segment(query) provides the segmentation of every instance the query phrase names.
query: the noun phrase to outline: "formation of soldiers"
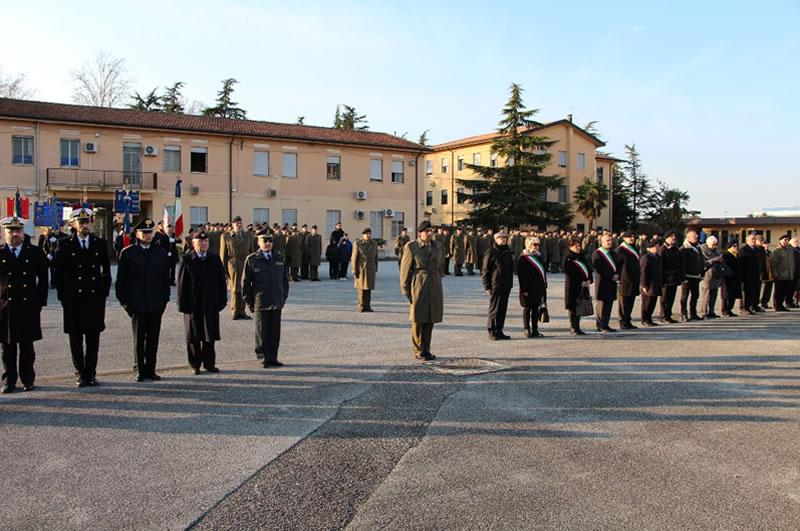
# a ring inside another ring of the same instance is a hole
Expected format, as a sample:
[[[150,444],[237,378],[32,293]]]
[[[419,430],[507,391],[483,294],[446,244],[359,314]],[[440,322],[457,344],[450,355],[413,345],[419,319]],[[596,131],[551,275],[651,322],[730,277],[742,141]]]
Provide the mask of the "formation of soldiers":
[[[718,318],[715,308],[720,294],[722,316],[733,317],[737,298],[739,311],[755,315],[773,307],[778,312],[800,307],[800,245],[796,236],[782,235],[773,250],[760,234],[749,234],[741,247],[737,241],[726,242],[722,250],[718,239],[689,229],[681,243],[674,232],[649,237],[629,231],[623,233],[510,231],[459,227],[452,231],[422,221],[413,240],[404,228],[393,245],[399,262],[400,291],[409,301],[414,357],[432,361],[431,342],[433,326],[443,318],[442,278],[450,274],[450,261],[455,276],[480,274],[489,302],[487,329],[492,340],[510,339],[503,329],[515,274],[518,279],[526,338],[542,337],[537,323],[547,321],[547,284],[550,273],[565,272],[565,303],[572,333],[581,336],[580,317],[594,314],[598,332],[616,332],[609,324],[613,303],[617,303],[620,329],[634,329],[632,313],[636,297],[641,297],[641,325],[653,327],[656,308],[662,323],[676,323],[672,313],[679,292],[680,321]],[[135,381],[161,380],[156,371],[161,320],[170,298],[170,286],[177,284],[178,309],[184,316],[187,358],[194,373],[218,371],[214,343],[220,339],[219,313],[227,306],[230,291],[232,319],[250,319],[245,308],[255,317],[255,353],[265,368],[283,366],[278,359],[282,310],[288,298],[290,281],[318,280],[323,240],[316,227],[243,227],[240,216],[226,226],[213,225],[191,231],[184,245],[167,227],[146,217],[135,226],[129,243],[120,253],[114,291],[132,323]],[[40,315],[52,287],[61,305],[78,387],[95,386],[100,333],[105,329],[105,310],[112,283],[107,243],[92,232],[93,211],[82,207],[72,213],[70,236],[58,230],[45,230],[36,247],[24,233],[24,221],[14,216],[1,220],[4,238],[0,244],[0,339],[3,367],[1,393],[13,393],[19,380],[25,392],[35,389],[34,342],[42,338]],[[378,248],[369,228],[363,229],[361,238],[351,243],[339,223],[331,234],[326,255],[336,248],[331,278],[346,278],[347,263],[352,264],[359,311],[369,312],[378,269]],[[596,305],[593,309],[589,288],[593,283]]]

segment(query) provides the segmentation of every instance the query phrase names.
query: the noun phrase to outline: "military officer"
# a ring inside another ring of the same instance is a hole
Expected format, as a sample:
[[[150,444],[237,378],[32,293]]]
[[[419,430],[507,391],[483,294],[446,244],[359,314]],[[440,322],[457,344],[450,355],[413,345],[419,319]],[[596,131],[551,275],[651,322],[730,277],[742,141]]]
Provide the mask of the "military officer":
[[[634,246],[636,240],[633,232],[625,231],[622,236],[623,242],[616,248],[616,256],[619,269],[618,308],[620,324],[621,329],[628,330],[637,328],[631,321],[635,298],[639,295],[640,287],[640,258],[638,252]]]
[[[219,314],[227,304],[227,291],[225,271],[220,260],[209,252],[209,235],[203,230],[197,232],[191,242],[193,250],[183,256],[178,267],[177,300],[179,311],[184,314],[184,322],[188,361],[195,375],[199,374],[201,365],[210,373],[219,373],[216,363],[215,341],[220,340]]]
[[[358,291],[358,305],[360,312],[373,312],[371,305],[371,292],[375,287],[375,281],[378,268],[378,251],[376,243],[372,238],[372,233],[371,228],[367,227],[362,232],[362,237],[353,244],[352,256],[351,260],[353,269],[354,286]]]
[[[3,369],[1,394],[14,392],[18,378],[22,381],[24,391],[34,390],[35,373],[34,366],[35,357],[34,342],[42,338],[40,320],[41,308],[46,306],[49,291],[48,278],[48,263],[43,251],[39,247],[31,245],[24,237],[24,221],[16,217],[8,217],[0,221],[4,228],[4,245],[0,251],[0,344],[2,344],[2,359]]]
[[[454,264],[454,276],[463,276],[462,270],[465,259],[466,252],[463,228],[459,226],[456,230],[456,232],[450,239],[450,255]]]
[[[291,279],[294,281],[301,281],[300,271],[302,265],[303,243],[302,237],[295,224],[287,240],[286,247],[286,257],[289,263],[291,274]]]
[[[284,366],[278,359],[281,325],[281,314],[289,293],[288,274],[285,257],[272,249],[274,236],[265,230],[257,232],[258,250],[246,259],[242,287],[244,298],[250,310],[255,315],[255,353],[264,368]]]
[[[613,239],[610,233],[603,233],[599,239],[600,245],[593,254],[593,264],[595,280],[596,314],[597,321],[596,325],[597,331],[603,333],[616,332],[609,324],[613,303],[617,296],[619,275],[616,254],[612,251]]]
[[[508,236],[503,230],[499,230],[494,236],[495,242],[493,246],[484,257],[482,268],[482,281],[484,289],[489,297],[489,307],[487,319],[487,330],[490,340],[506,340],[512,338],[503,332],[507,310],[509,296],[513,286],[513,266],[514,258],[508,245]]]
[[[662,240],[658,236],[654,236],[644,244],[646,247],[646,252],[640,259],[640,286],[642,299],[641,302],[641,321],[643,325],[651,327],[657,326],[652,319],[658,297],[662,295],[663,279],[663,265],[661,257],[658,252],[662,244]]]
[[[418,227],[418,238],[406,245],[403,251],[400,268],[400,284],[401,292],[410,302],[410,319],[412,323],[412,342],[415,359],[427,361],[437,358],[431,352],[431,341],[434,324],[443,321],[443,304],[442,271],[443,251],[439,248],[441,244],[432,238],[432,227],[429,221],[422,221]]]
[[[661,255],[663,276],[662,289],[660,304],[660,320],[665,323],[678,323],[672,316],[672,311],[677,292],[678,286],[682,283],[680,251],[676,245],[677,237],[675,231],[669,231],[665,236],[663,245],[659,248],[659,255]]]
[[[477,261],[478,239],[473,228],[469,228],[464,238],[465,246],[465,263],[468,276],[475,276],[474,267]]]
[[[224,234],[221,246],[221,261],[225,267],[231,293],[231,308],[233,320],[250,320],[246,313],[241,287],[242,275],[246,258],[255,248],[254,240],[252,234],[242,229],[242,219],[239,215],[232,220],[232,226],[230,231]]]
[[[152,245],[155,222],[149,218],[145,218],[135,226],[137,242],[125,248],[120,255],[115,286],[116,298],[131,317],[134,340],[134,361],[135,381],[141,382],[147,379],[157,381],[162,378],[156,373],[157,355],[162,316],[170,297],[169,260],[163,248]]]
[[[73,237],[60,242],[55,257],[55,281],[58,297],[63,309],[64,332],[68,334],[71,354],[76,373],[78,387],[94,386],[98,385],[96,378],[100,335],[105,329],[104,320],[107,300],[111,285],[110,263],[106,241],[92,234],[93,210],[86,208],[81,208],[72,212],[72,222],[76,232]]]
[[[303,280],[309,280],[309,268],[308,257],[306,251],[306,240],[309,234],[307,224],[303,224],[300,229],[300,235],[302,251],[301,258],[300,278]]]
[[[410,240],[407,232],[407,228],[403,227],[400,232],[395,241],[394,248],[395,255],[398,261],[398,267],[402,259],[402,253],[405,246]]]
[[[322,244],[322,238],[318,231],[318,227],[313,225],[310,232],[305,236],[304,245],[304,250],[305,264],[308,269],[307,277],[312,281],[319,281],[319,267],[321,262]]]

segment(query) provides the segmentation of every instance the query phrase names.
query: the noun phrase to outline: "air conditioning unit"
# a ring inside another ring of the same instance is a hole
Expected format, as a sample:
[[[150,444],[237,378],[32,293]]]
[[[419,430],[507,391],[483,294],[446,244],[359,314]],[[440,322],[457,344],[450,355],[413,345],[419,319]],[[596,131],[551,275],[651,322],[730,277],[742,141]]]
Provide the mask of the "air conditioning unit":
[[[268,187],[267,192],[268,197],[276,197],[277,195],[277,190],[271,189],[273,188],[269,188]]]
[[[97,153],[98,149],[98,144],[95,142],[85,142],[84,145],[84,151],[87,153]]]
[[[385,209],[384,212],[384,216],[388,218],[391,218],[395,216],[395,213],[393,209]]]
[[[365,212],[362,210],[356,210],[354,213],[354,218],[358,220],[362,220],[365,219]]]
[[[414,160],[409,160],[408,162],[408,166],[410,167],[414,167],[416,165],[416,161]]]
[[[367,192],[365,191],[356,191],[355,194],[355,198],[358,200],[366,200],[367,198]]]
[[[154,145],[145,145],[144,148],[143,152],[145,156],[149,156],[153,157],[158,155],[158,147]]]
[[[191,195],[198,195],[200,190],[198,186],[192,186],[191,185],[190,190]]]

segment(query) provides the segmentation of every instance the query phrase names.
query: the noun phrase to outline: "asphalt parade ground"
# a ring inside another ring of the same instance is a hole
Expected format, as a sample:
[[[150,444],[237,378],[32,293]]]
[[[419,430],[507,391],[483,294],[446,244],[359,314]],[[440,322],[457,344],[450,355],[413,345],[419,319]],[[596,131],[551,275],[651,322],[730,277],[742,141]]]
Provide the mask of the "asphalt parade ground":
[[[753,528],[798,529],[800,508],[800,311],[673,325],[606,335],[595,334],[593,319],[583,318],[584,338],[569,336],[561,275],[552,275],[549,286],[551,323],[542,326],[543,339],[524,339],[516,288],[512,292],[506,329],[512,341],[488,341],[485,324],[486,298],[478,277],[445,278],[445,320],[433,330],[434,364],[420,364],[412,359],[407,304],[400,294],[396,263],[381,261],[371,315],[357,312],[352,280],[292,283],[283,321],[279,369],[262,369],[255,359],[253,321],[232,321],[227,310],[222,314],[222,341],[217,344],[219,374],[192,375],[187,365],[182,318],[172,300],[164,316],[159,353],[160,382],[133,383],[131,323],[111,294],[100,351],[98,388],[77,389],[54,290],[42,318],[44,339],[36,343],[37,390],[0,396],[0,461],[4,465],[0,522],[5,529],[518,529],[536,528],[603,529]]]

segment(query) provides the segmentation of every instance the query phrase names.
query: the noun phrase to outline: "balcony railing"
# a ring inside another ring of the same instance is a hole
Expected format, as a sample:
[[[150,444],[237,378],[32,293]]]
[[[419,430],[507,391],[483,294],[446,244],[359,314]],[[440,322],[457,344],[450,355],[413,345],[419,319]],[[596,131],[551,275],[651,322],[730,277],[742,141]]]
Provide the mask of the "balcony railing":
[[[157,189],[157,172],[139,172],[108,170],[95,170],[72,168],[46,168],[47,186],[75,187],[79,188],[86,187],[115,189],[126,188],[135,190],[142,189]]]

